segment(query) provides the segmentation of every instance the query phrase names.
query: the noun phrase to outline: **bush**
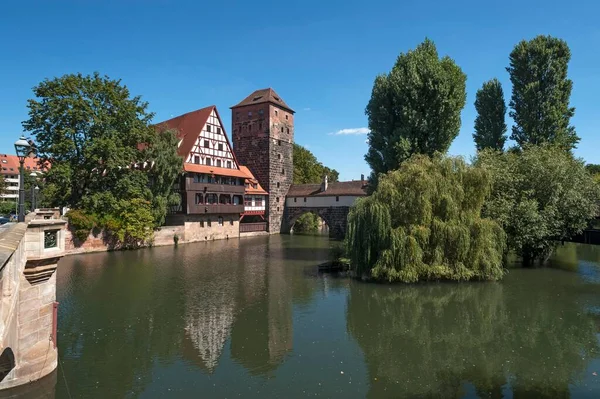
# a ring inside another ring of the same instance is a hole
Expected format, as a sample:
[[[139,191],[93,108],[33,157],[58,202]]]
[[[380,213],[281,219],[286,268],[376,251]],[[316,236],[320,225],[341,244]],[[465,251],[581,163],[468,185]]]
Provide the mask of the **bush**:
[[[4,201],[0,202],[0,215],[7,215],[11,213],[16,211],[17,206],[16,202],[15,202]]]
[[[469,166],[460,158],[437,155],[431,158],[423,155],[416,155],[403,163],[400,169],[381,176],[378,187],[372,196],[359,200],[349,213],[348,220],[347,249],[355,273],[360,277],[365,276],[387,281],[415,282],[421,280],[499,280],[503,275],[503,258],[505,247],[505,234],[501,226],[493,220],[480,217],[483,204],[490,191],[491,183],[490,176],[485,169]]]
[[[86,213],[82,210],[69,210],[66,215],[69,221],[70,228],[72,229],[76,238],[81,242],[85,242],[87,239],[91,230],[96,226],[97,222],[96,218],[92,215]]]

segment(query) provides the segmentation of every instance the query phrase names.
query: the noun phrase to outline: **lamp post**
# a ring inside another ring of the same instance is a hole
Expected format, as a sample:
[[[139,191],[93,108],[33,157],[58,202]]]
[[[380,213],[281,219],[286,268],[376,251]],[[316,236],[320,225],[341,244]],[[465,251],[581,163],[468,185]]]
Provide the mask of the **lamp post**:
[[[14,143],[15,150],[20,162],[19,177],[19,184],[18,213],[18,222],[25,222],[24,203],[24,161],[25,157],[29,155],[31,147],[29,143],[24,136],[20,136],[22,137]]]
[[[36,193],[37,193],[36,189],[38,189],[36,181],[37,179],[37,174],[34,170],[33,172],[31,172],[29,176],[34,179],[31,182],[31,211],[35,211],[36,207]]]
[[[37,201],[39,190],[39,188],[36,183],[35,189],[34,187],[34,192],[32,209],[34,212],[37,208]]]

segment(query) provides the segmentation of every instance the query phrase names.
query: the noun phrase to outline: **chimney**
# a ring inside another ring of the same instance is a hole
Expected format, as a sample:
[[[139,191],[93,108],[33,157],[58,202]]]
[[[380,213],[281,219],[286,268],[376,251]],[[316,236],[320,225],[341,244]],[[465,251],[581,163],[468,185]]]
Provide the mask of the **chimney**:
[[[328,186],[328,179],[327,175],[325,175],[323,181],[321,185],[321,192],[323,192],[327,190]]]
[[[361,174],[361,181],[364,181],[364,174]]]

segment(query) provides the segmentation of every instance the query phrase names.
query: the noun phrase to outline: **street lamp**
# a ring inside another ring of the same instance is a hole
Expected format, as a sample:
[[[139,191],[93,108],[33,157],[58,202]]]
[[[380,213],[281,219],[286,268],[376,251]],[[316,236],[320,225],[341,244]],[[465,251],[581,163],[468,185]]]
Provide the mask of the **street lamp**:
[[[33,204],[32,206],[34,212],[36,208],[37,210],[37,206],[36,202],[39,194],[39,188],[36,183],[36,185],[34,189]]]
[[[31,210],[35,212],[36,207],[35,200],[37,191],[34,189],[38,189],[36,179],[37,181],[37,174],[34,170],[33,172],[31,172],[29,176],[34,179],[31,182]]]
[[[24,158],[30,154],[31,146],[24,136],[20,136],[22,137],[14,143],[15,150],[20,162],[19,176],[19,193],[18,204],[19,208],[18,215],[18,222],[25,222],[24,205]]]

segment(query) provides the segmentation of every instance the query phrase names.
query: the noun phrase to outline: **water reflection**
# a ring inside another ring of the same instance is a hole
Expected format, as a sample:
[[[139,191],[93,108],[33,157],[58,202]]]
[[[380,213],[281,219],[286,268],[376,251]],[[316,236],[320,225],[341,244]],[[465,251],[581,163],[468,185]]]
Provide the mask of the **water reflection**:
[[[597,335],[600,331],[599,251],[590,247],[565,245],[551,263],[563,270],[511,270],[502,283],[398,285],[393,286],[368,284],[316,273],[315,266],[328,258],[329,241],[324,237],[281,236],[185,245],[136,251],[68,257],[61,261],[57,277],[59,308],[59,351],[72,397],[100,398],[263,397],[398,397],[501,398],[593,396],[600,392],[600,380],[591,373],[600,370]],[[61,375],[55,397],[68,397]]]
[[[597,328],[589,315],[582,311],[577,292],[582,285],[577,274],[553,270],[513,270],[503,283],[467,284],[434,284],[403,287],[375,287],[364,284],[352,284],[348,300],[348,329],[364,351],[373,383],[369,392],[371,397],[466,397],[465,383],[470,383],[480,398],[501,398],[505,388],[510,388],[514,398],[529,397],[541,398],[569,397],[569,384],[581,382],[589,362],[598,355]]]

